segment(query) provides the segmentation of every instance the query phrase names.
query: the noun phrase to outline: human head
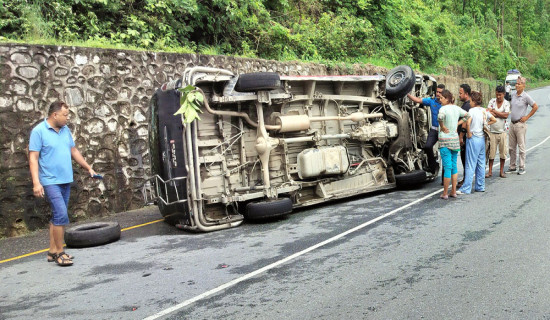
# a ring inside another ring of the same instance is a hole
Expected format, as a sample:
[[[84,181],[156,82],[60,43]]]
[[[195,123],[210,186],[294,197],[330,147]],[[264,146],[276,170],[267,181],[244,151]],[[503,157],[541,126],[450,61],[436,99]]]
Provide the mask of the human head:
[[[481,105],[482,103],[482,93],[477,91],[472,91],[470,95],[472,105],[476,107]]]
[[[66,125],[68,121],[69,117],[69,108],[67,104],[61,101],[56,101],[51,104],[48,110],[48,119],[51,125],[60,128]]]
[[[441,92],[445,89],[445,85],[443,84],[438,84],[436,90],[436,99],[440,100],[441,94]]]
[[[471,87],[467,84],[461,84],[459,88],[459,99],[464,102],[469,100],[471,92]]]
[[[442,105],[446,105],[451,104],[455,101],[454,100],[452,93],[449,90],[445,89],[440,93],[440,98]]]
[[[497,101],[497,102],[501,103],[503,101],[505,94],[505,90],[504,86],[498,85],[495,90],[495,94]]]
[[[526,83],[526,78],[521,76],[517,78],[516,87],[516,91],[518,95],[522,93],[524,91]]]

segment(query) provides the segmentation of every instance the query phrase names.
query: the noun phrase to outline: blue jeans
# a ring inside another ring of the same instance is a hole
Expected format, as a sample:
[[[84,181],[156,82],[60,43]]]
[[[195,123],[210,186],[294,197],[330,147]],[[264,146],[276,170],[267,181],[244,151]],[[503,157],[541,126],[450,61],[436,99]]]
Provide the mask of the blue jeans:
[[[486,157],[485,146],[485,137],[472,136],[472,138],[468,138],[466,142],[466,157],[465,176],[463,186],[459,190],[464,193],[467,194],[471,193],[474,173],[476,178],[475,183],[475,191],[485,191],[485,161]]]
[[[443,177],[446,178],[451,178],[452,175],[457,173],[457,159],[458,151],[448,149],[448,148],[444,147],[440,148],[440,152],[443,166]]]
[[[69,224],[68,213],[68,205],[70,194],[70,183],[65,184],[58,184],[43,186],[46,198],[50,204],[52,210],[52,214],[51,223],[56,226],[60,226]]]

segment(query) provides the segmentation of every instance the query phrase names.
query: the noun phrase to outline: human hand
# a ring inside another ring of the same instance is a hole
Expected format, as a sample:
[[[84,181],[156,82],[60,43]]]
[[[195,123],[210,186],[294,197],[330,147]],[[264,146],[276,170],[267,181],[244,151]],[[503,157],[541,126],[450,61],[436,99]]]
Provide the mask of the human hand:
[[[33,193],[35,197],[38,197],[43,198],[44,196],[44,190],[43,186],[39,183],[39,184],[33,186]]]
[[[525,123],[528,119],[528,117],[526,116],[522,116],[524,117],[521,117],[519,121],[523,123]]]
[[[445,133],[449,133],[450,132],[448,128],[442,128],[441,131],[443,131]]]
[[[472,138],[472,133],[470,132],[467,133],[467,138]]]
[[[88,171],[91,177],[92,177],[97,174],[91,167]]]

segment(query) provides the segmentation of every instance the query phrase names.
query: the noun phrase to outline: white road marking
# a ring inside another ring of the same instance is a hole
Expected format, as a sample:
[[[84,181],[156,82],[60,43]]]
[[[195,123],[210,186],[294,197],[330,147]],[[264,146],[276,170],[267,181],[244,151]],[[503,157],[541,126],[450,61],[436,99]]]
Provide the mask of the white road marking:
[[[362,224],[321,242],[273,263],[212,289],[176,305],[161,311],[146,318],[143,320],[154,320],[169,314],[185,307],[193,303],[208,297],[222,291],[235,285],[281,265],[323,246],[338,240],[348,235],[395,214],[418,203],[431,198],[443,190],[439,189],[423,197],[401,207],[395,209],[383,215]],[[525,151],[528,152],[543,144],[550,139],[550,135],[543,140],[543,141]],[[501,165],[496,163],[493,167]],[[509,158],[505,161],[509,162]]]

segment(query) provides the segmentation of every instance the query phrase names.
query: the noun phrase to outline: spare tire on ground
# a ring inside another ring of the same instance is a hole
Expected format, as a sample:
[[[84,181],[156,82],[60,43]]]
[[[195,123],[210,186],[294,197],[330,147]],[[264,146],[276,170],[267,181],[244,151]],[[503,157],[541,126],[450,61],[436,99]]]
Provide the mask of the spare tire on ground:
[[[414,72],[411,67],[405,65],[401,65],[389,71],[386,77],[386,98],[390,100],[396,100],[404,97],[411,91],[414,86],[416,79]]]
[[[121,232],[121,228],[118,222],[95,222],[80,225],[66,230],[65,232],[64,239],[67,246],[77,248],[89,247],[102,245],[116,241],[120,239]]]

